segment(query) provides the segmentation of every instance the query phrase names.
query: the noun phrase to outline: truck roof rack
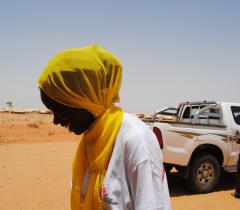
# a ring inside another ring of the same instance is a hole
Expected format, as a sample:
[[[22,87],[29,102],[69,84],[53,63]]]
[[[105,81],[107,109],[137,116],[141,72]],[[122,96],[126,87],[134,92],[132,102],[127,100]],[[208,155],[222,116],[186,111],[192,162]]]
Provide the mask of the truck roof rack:
[[[219,104],[215,101],[209,101],[205,100],[203,101],[194,101],[190,102],[186,101],[188,102],[183,102],[178,105],[191,105],[206,104]]]

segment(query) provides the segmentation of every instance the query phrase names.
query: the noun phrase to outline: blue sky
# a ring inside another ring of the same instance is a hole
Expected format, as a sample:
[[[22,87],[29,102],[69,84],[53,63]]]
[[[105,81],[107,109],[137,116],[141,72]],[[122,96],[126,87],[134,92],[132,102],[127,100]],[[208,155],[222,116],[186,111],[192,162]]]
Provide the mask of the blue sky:
[[[12,101],[15,107],[26,107],[43,108],[40,99],[36,80],[50,59],[58,52],[64,49],[75,47],[81,47],[91,44],[98,44],[112,52],[121,60],[123,67],[123,79],[120,106],[129,112],[136,112],[151,113],[162,107],[169,106],[176,106],[179,102],[195,100],[210,100],[240,102],[239,92],[240,82],[240,1],[227,0],[175,1],[142,1],[125,1],[81,1],[50,1],[0,0],[0,23],[1,27],[0,36],[0,107],[5,107],[7,101]]]

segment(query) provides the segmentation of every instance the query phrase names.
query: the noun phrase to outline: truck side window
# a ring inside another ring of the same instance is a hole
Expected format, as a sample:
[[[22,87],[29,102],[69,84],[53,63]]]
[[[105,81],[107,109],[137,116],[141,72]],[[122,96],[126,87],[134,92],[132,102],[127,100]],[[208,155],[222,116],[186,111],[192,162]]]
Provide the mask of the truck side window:
[[[235,123],[238,125],[240,125],[240,107],[235,106],[231,106],[231,109]]]
[[[192,106],[191,113],[191,119],[193,119],[198,111],[204,107],[205,106]]]
[[[184,112],[183,117],[185,119],[189,119],[190,117],[190,107],[186,107]]]
[[[186,106],[186,107],[183,113],[182,117],[181,122],[188,123],[192,122],[192,118],[193,120],[197,112],[198,111],[204,107],[205,106],[200,105],[202,106],[196,105],[198,106],[194,105],[190,105],[192,106]]]
[[[191,106],[186,106],[182,116],[181,122],[188,123],[192,122],[191,121],[190,117],[191,115]]]

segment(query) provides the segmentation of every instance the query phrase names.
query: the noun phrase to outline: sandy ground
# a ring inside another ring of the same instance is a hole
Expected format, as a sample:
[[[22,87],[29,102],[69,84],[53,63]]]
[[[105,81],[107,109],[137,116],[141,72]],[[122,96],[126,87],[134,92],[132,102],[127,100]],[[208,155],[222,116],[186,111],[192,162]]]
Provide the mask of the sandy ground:
[[[70,191],[69,185],[71,177],[71,163],[77,145],[76,136],[72,135],[58,127],[51,127],[51,116],[44,120],[39,120],[38,116],[32,114],[29,119],[27,115],[15,116],[11,115],[11,120],[9,116],[0,114],[0,210],[65,210],[70,209],[69,201]],[[234,190],[234,174],[223,174],[221,184],[215,192],[206,194],[194,195],[185,186],[183,180],[178,177],[175,173],[171,173],[168,178],[171,199],[173,210],[236,210],[240,209],[240,200],[235,199],[230,195]],[[21,129],[16,129],[18,134],[13,135],[16,125],[22,125]],[[30,132],[25,136],[27,132],[19,132],[24,129]],[[41,133],[44,133],[45,138],[41,138]],[[34,134],[33,141],[31,137]]]

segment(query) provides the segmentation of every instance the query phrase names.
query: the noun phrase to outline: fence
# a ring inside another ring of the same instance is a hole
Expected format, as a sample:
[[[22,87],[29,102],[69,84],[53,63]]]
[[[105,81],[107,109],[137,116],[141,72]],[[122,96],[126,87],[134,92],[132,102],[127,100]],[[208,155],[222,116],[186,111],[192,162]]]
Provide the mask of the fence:
[[[51,142],[70,141],[74,141],[79,140],[80,136],[70,133],[67,129],[60,126],[54,125],[52,122],[54,116],[50,113],[45,113],[45,114],[37,112],[22,113],[0,112],[0,144],[4,144],[37,143]]]

